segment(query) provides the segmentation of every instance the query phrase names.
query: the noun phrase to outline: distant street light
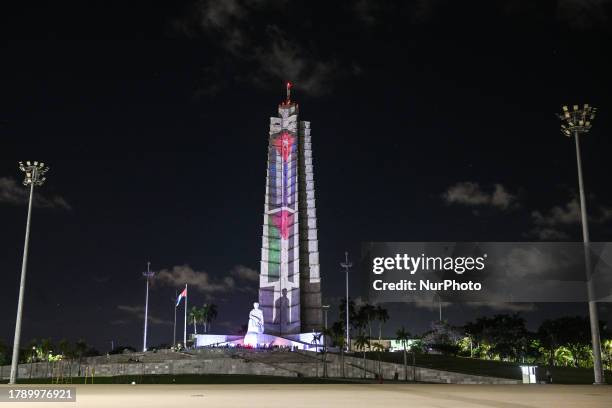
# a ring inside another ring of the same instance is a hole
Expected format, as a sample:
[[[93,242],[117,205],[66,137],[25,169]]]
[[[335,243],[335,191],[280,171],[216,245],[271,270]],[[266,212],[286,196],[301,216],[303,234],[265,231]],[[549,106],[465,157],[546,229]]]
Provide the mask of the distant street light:
[[[328,327],[328,320],[327,316],[330,306],[331,305],[322,305],[321,307],[324,313],[324,327],[326,331]]]
[[[19,169],[25,173],[25,177],[23,184],[30,187],[24,247],[20,283],[15,331],[9,384],[15,384],[17,375],[20,339],[24,296],[27,265],[29,239],[34,188],[36,186],[41,186],[46,179],[44,175],[50,169],[41,162],[33,161],[35,162],[25,161],[27,163],[19,162]]]
[[[144,328],[143,348],[143,352],[147,352],[147,333],[148,313],[148,309],[149,287],[149,279],[154,276],[154,272],[150,271],[150,262],[147,262],[147,271],[142,273],[146,278],[146,292],[145,305]]]
[[[345,262],[339,264],[345,269],[346,275],[346,335],[347,351],[350,351],[350,337],[349,326],[350,322],[349,313],[349,271],[353,264],[348,260],[348,252],[345,252]]]
[[[579,136],[588,133],[591,128],[593,119],[595,118],[596,108],[583,104],[585,106],[573,105],[571,112],[567,106],[562,106],[562,112],[559,116],[562,122],[561,127],[561,132],[566,136],[571,138],[574,135],[577,161],[581,217],[587,277],[587,283],[589,302],[588,301],[593,354],[595,384],[605,384],[604,375],[601,357],[601,349],[597,303],[593,298],[593,290],[591,278],[591,263],[589,245],[590,240],[589,235],[585,196],[583,180]]]

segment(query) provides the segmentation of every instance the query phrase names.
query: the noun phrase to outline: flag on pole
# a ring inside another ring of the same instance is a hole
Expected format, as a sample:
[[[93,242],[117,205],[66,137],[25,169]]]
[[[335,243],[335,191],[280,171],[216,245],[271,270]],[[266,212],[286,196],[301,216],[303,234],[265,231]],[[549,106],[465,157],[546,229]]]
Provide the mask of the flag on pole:
[[[185,287],[185,288],[179,295],[177,299],[176,308],[179,305],[182,299],[187,297],[187,287]]]

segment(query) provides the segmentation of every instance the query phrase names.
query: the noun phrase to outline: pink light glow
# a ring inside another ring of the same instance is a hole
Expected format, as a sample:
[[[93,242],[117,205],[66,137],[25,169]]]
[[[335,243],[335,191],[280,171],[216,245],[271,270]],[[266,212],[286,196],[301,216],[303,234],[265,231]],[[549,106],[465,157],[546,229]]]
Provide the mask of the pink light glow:
[[[293,224],[294,218],[293,214],[286,210],[281,210],[280,212],[274,215],[273,220],[274,224],[280,231],[281,236],[283,239],[287,239],[289,234],[289,227]]]
[[[295,139],[292,135],[284,131],[274,142],[275,147],[282,157],[284,162],[287,162],[293,144]]]

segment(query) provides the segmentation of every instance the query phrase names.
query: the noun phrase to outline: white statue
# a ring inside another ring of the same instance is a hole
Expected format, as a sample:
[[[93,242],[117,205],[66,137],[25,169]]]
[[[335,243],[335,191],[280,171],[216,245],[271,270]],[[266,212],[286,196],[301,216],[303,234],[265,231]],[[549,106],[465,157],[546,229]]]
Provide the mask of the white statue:
[[[248,326],[247,333],[258,333],[260,334],[264,332],[264,319],[262,310],[259,309],[259,303],[255,302],[249,316]]]

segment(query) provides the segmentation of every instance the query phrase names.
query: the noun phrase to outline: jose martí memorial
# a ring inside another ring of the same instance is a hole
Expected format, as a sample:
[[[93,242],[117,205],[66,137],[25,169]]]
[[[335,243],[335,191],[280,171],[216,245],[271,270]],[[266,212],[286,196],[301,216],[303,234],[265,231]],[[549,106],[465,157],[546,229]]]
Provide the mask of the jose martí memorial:
[[[195,336],[197,347],[211,345],[240,344],[254,347],[276,345],[296,347],[303,349],[314,349],[313,335],[322,329],[321,284],[319,259],[310,122],[299,121],[299,107],[291,98],[291,83],[287,83],[286,99],[278,106],[278,116],[270,118],[261,257],[259,281],[259,302],[255,302],[249,316],[247,333],[244,337],[238,336],[205,334]]]

